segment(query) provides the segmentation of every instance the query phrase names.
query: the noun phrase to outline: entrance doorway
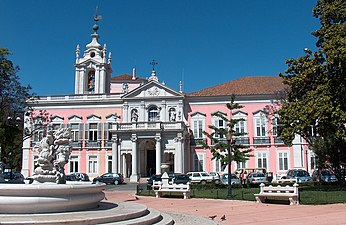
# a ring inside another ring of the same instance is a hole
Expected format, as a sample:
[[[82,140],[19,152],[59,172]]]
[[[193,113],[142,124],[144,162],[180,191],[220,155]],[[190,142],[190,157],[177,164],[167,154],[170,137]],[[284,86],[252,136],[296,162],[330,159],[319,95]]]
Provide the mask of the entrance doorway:
[[[151,177],[149,176],[156,174],[155,167],[156,169],[156,154],[155,150],[147,150],[147,158],[146,165],[147,165],[146,167],[147,177]]]

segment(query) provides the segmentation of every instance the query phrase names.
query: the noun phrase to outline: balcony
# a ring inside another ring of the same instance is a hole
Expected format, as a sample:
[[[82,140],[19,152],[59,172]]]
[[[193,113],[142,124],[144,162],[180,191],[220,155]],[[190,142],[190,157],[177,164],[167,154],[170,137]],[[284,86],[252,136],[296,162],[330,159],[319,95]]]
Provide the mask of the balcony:
[[[201,146],[201,142],[204,142],[205,144],[206,140],[205,138],[192,138],[191,141],[191,145],[194,146]]]
[[[157,121],[159,122],[146,122],[126,123],[120,123],[114,128],[116,129],[112,129],[109,131],[130,131],[149,130],[182,130],[183,128],[183,122],[163,122]]]
[[[284,145],[283,139],[282,141],[279,137],[274,137],[274,144],[277,145]]]
[[[249,145],[250,143],[249,142],[249,138],[247,137],[236,137],[235,140],[235,144],[245,145]]]
[[[254,137],[253,140],[254,145],[269,145],[271,144],[270,139],[269,137]]]

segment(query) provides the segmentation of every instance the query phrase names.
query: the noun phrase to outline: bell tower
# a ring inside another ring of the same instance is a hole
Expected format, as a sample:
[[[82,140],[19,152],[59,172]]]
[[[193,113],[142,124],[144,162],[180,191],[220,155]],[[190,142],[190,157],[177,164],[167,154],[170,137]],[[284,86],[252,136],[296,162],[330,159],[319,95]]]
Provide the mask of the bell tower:
[[[80,57],[80,46],[77,44],[76,51],[75,78],[75,94],[105,94],[109,93],[110,89],[110,73],[112,72],[111,63],[112,57],[110,52],[107,60],[106,56],[107,52],[106,44],[102,47],[98,42],[99,36],[97,32],[99,28],[98,23],[102,17],[98,14],[96,9],[96,14],[94,17],[93,34],[91,34],[91,42],[86,45],[86,49],[84,52],[83,57]]]

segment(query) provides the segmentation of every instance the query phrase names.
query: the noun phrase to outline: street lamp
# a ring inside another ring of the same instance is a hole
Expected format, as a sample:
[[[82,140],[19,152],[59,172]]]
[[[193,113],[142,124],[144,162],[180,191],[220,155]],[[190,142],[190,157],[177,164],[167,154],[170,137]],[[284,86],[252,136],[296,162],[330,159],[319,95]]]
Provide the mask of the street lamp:
[[[231,178],[231,154],[232,150],[231,146],[232,142],[232,136],[231,131],[228,131],[226,136],[228,147],[227,145],[228,155],[228,186],[227,199],[230,200],[234,197],[232,195]]]

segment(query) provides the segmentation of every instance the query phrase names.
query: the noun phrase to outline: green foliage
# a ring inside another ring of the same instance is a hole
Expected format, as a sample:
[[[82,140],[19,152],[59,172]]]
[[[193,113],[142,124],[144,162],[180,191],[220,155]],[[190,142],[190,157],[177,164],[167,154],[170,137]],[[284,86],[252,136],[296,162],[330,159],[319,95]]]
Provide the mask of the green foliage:
[[[204,131],[203,132],[208,138],[205,142],[201,142],[202,146],[206,149],[210,150],[213,156],[213,159],[220,160],[223,165],[229,165],[233,161],[240,162],[244,162],[249,159],[251,150],[246,146],[236,143],[236,138],[245,135],[245,133],[240,133],[235,130],[235,125],[244,119],[230,119],[220,112],[217,112],[212,115],[221,119],[226,122],[227,128],[220,128],[213,125],[207,126],[214,131],[211,133]],[[239,105],[238,103],[234,103],[235,97],[233,94],[231,97],[231,102],[226,104],[226,106],[229,110],[231,114],[233,110],[242,108],[243,106]],[[229,158],[228,151],[230,147],[231,154]],[[227,141],[227,136],[229,136],[231,140]],[[212,142],[209,146],[208,139]]]
[[[10,163],[13,167],[19,169],[21,165],[21,158],[22,154],[21,149],[23,133],[23,116],[24,112],[27,107],[27,99],[31,99],[32,95],[28,92],[31,90],[31,86],[21,86],[18,75],[16,75],[19,70],[19,66],[14,66],[12,61],[7,58],[11,53],[6,48],[0,48],[0,134],[1,158],[8,167]]]
[[[314,52],[305,48],[306,55],[293,59],[287,60],[288,69],[280,76],[284,79],[284,83],[289,87],[286,97],[283,99],[281,107],[278,112],[280,119],[281,128],[280,138],[288,145],[292,144],[295,134],[299,134],[305,139],[316,154],[319,159],[320,166],[326,166],[326,161],[328,161],[328,165],[336,169],[345,164],[346,160],[345,148],[346,144],[346,75],[345,71],[346,65],[346,27],[345,23],[346,15],[346,2],[343,0],[319,0],[313,11],[315,17],[319,18],[322,27],[312,34],[318,39],[316,45],[318,49]]]

